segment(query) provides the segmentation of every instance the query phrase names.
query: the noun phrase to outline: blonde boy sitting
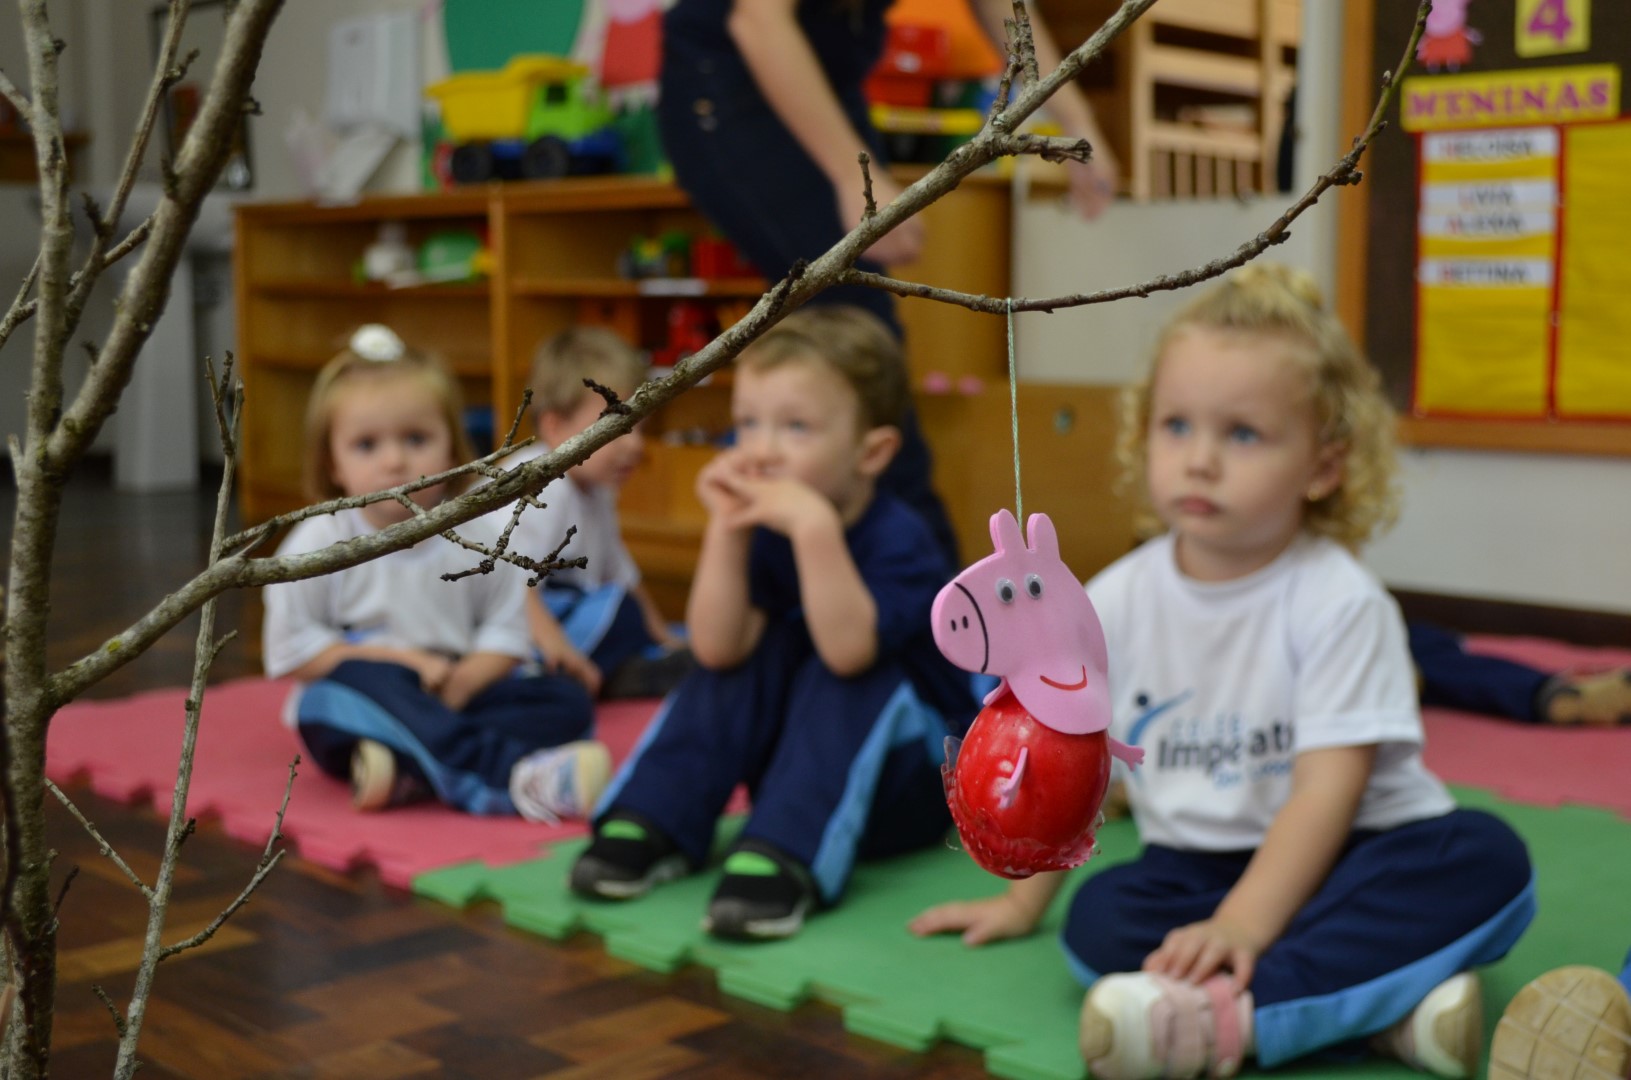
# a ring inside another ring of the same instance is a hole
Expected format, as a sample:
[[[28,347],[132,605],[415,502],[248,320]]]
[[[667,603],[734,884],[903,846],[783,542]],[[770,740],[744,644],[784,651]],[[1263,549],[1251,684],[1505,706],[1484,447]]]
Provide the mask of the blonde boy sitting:
[[[720,815],[737,783],[746,783],[754,803],[707,909],[705,927],[719,937],[762,939],[795,935],[809,910],[840,901],[857,860],[938,843],[949,821],[939,773],[945,735],[962,733],[977,707],[966,677],[950,665],[933,644],[929,615],[934,596],[954,571],[926,523],[912,509],[874,486],[900,444],[908,381],[897,343],[880,319],[857,307],[823,305],[794,312],[741,353],[731,399],[736,441],[699,474],[697,491],[709,514],[688,609],[688,628],[699,665],[677,687],[600,802],[594,840],[571,870],[571,889],[595,899],[626,900],[704,865]]]
[[[616,505],[620,489],[643,458],[643,438],[638,429],[605,445],[544,488],[539,497],[544,507],[525,510],[512,536],[512,549],[537,559],[555,550],[572,525],[577,529],[560,558],[585,558],[585,567],[556,570],[530,591],[526,607],[529,631],[547,669],[574,677],[594,696],[662,696],[690,666],[681,638],[670,630],[642,582],[640,571],[623,543]],[[640,354],[609,329],[579,326],[546,339],[536,350],[530,381],[538,442],[506,460],[507,466],[535,459],[587,429],[601,414],[607,402],[584,382],[591,379],[627,399],[645,378],[647,366]]]

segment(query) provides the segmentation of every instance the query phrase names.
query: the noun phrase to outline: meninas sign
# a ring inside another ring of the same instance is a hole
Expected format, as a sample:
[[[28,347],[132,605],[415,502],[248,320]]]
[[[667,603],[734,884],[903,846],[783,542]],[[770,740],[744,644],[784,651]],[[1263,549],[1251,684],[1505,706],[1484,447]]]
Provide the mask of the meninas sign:
[[[1531,124],[1560,124],[1617,118],[1620,111],[1620,68],[1612,64],[1604,64],[1406,78],[1401,87],[1402,126],[1408,131],[1509,126]]]

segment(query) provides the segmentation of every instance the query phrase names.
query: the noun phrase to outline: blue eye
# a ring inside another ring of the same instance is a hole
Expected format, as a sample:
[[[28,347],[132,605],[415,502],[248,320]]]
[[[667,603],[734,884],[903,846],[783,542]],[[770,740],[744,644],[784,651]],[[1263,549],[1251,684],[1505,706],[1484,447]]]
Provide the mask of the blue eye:
[[[1237,424],[1230,429],[1229,438],[1234,442],[1248,445],[1260,441],[1261,436],[1257,430],[1247,425]]]
[[[370,436],[356,439],[353,446],[358,450],[364,453],[370,452],[375,448],[376,440]]]
[[[1163,430],[1172,435],[1180,436],[1185,435],[1190,431],[1190,425],[1186,418],[1179,417],[1170,417],[1163,420],[1160,425]]]
[[[422,447],[429,442],[429,436],[421,432],[414,432],[409,434],[406,438],[407,443],[412,447],[417,448]]]
[[[1036,574],[1029,574],[1025,580],[1025,585],[1028,595],[1034,599],[1040,599],[1043,594],[1043,582],[1040,576]]]
[[[1014,584],[1010,579],[1000,578],[995,583],[996,596],[1002,604],[1010,604],[1015,600],[1016,592]]]

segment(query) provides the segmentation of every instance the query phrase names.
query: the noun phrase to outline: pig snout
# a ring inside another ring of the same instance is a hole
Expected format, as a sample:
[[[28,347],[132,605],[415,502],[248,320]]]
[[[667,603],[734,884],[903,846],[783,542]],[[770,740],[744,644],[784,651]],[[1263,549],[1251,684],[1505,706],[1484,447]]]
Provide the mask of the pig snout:
[[[935,601],[931,614],[935,641],[948,660],[965,670],[985,673],[989,663],[989,642],[988,631],[978,603],[965,587],[954,581],[942,590]]]

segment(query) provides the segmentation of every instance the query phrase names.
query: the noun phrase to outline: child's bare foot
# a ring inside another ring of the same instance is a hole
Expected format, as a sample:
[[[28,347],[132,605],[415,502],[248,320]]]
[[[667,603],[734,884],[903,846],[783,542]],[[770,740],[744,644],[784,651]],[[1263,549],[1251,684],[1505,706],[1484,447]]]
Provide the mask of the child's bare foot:
[[[1570,725],[1574,724],[1607,725],[1631,723],[1631,669],[1618,668],[1609,671],[1590,674],[1560,673],[1548,680],[1537,697],[1539,712],[1544,721],[1551,724]]]

